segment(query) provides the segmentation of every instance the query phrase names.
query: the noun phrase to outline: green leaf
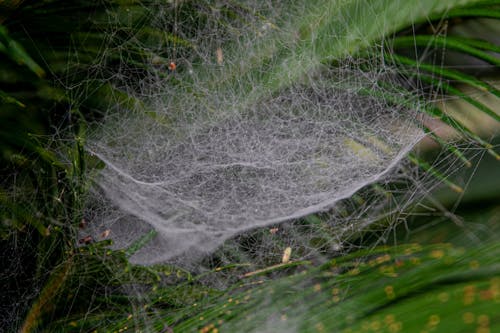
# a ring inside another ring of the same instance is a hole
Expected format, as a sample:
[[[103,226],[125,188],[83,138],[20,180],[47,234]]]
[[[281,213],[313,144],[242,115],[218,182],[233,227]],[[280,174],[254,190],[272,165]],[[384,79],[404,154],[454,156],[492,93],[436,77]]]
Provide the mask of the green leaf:
[[[456,70],[446,69],[440,66],[432,65],[424,63],[419,62],[415,60],[399,55],[394,54],[390,56],[397,62],[401,64],[408,65],[412,66],[421,70],[423,70],[433,74],[439,77],[450,79],[460,83],[466,84],[478,89],[484,92],[488,92],[492,93],[496,97],[500,98],[500,91],[488,83],[474,77],[470,75],[468,75]]]
[[[408,159],[415,164],[444,183],[448,186],[454,191],[458,193],[462,193],[464,192],[463,188],[459,186],[451,181],[444,175],[438,171],[428,163],[427,162],[420,159],[416,156],[413,154],[409,154]]]
[[[6,93],[4,91],[0,90],[0,100],[4,102],[4,103],[13,104],[14,104],[22,108],[25,108],[25,105],[21,102],[14,98],[10,96]]]
[[[494,65],[500,66],[500,59],[490,54],[483,51],[481,49],[493,52],[500,52],[500,47],[485,41],[448,36],[420,35],[414,36],[403,36],[395,38],[392,42],[393,47],[397,48],[400,47],[413,47],[417,46],[424,47],[439,47],[445,49],[449,49],[461,52],[470,55]]]
[[[0,25],[0,51],[8,56],[12,60],[18,64],[23,65],[27,67],[34,73],[41,78],[45,76],[45,71],[32,59],[21,45],[10,37],[7,30],[4,26]]]
[[[125,251],[127,257],[131,256],[149,243],[157,234],[156,230],[153,229],[148,232],[140,237],[129,246]]]

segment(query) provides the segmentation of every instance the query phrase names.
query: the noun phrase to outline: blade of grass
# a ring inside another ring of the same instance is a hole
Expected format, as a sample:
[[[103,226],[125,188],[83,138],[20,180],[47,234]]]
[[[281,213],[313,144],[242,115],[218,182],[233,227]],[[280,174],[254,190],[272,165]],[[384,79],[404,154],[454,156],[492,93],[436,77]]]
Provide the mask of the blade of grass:
[[[40,322],[42,315],[51,308],[51,300],[55,297],[57,293],[63,286],[66,279],[70,274],[70,270],[72,266],[72,261],[70,260],[61,266],[55,269],[50,278],[41,292],[39,298],[33,305],[28,313],[22,326],[19,332],[22,333],[27,333],[35,331]]]
[[[454,80],[461,83],[469,85],[482,91],[489,92],[495,96],[500,98],[500,91],[491,85],[474,77],[455,70],[447,69],[433,65],[422,63],[404,56],[393,54],[389,56],[397,63],[411,66],[420,70],[432,73],[438,77],[442,77]]]
[[[449,179],[434,168],[428,163],[420,159],[415,155],[411,153],[411,154],[408,155],[408,159],[416,165],[418,166],[436,178],[440,180],[448,186],[454,191],[458,193],[463,193],[464,189],[451,181]]]
[[[466,126],[462,124],[452,117],[446,114],[440,109],[437,107],[430,105],[424,101],[421,101],[418,106],[421,110],[421,111],[430,116],[439,120],[455,129],[460,133],[468,135],[471,138],[486,149],[487,149],[488,153],[495,157],[498,160],[500,160],[500,155],[495,152],[492,145],[484,140]],[[411,104],[407,101],[403,100],[397,100],[393,95],[389,94],[383,94],[377,93],[378,95],[386,100],[405,105],[410,108],[417,107]],[[363,92],[374,96],[374,93],[368,90],[364,90]],[[380,85],[387,85],[383,82],[379,82]],[[393,55],[386,55],[386,58],[389,58]]]
[[[500,115],[488,107],[477,100],[462,92],[458,89],[454,87],[443,81],[437,80],[430,76],[423,75],[418,76],[424,81],[432,84],[435,86],[441,88],[445,92],[459,97],[465,101],[490,117],[495,121],[500,122]]]
[[[446,124],[459,131],[459,133],[463,133],[466,134],[486,149],[487,149],[488,153],[494,157],[498,160],[500,160],[500,155],[495,152],[492,145],[484,140],[468,128],[460,123],[455,119],[446,114],[439,108],[430,106],[423,107],[424,112],[429,115],[437,118],[442,121]]]
[[[4,26],[0,25],[0,52],[5,54],[12,60],[18,64],[27,66],[31,71],[41,78],[45,76],[45,71],[32,59],[21,45],[10,37],[7,30]]]
[[[500,19],[500,11],[496,10],[492,10],[491,8],[458,8],[448,11],[450,12],[445,13],[444,17],[445,19],[456,18],[465,18],[469,17],[480,18],[478,17],[487,18],[491,18]],[[432,15],[427,19],[430,21],[442,20],[444,15],[440,15]],[[499,5],[498,3],[492,0],[491,4]]]
[[[21,102],[4,92],[5,91],[0,90],[0,100],[5,103],[12,104],[14,104],[22,108],[23,108],[27,107]]]
[[[126,256],[129,257],[136,253],[138,251],[150,242],[157,234],[156,230],[153,229],[148,232],[140,237],[129,246],[125,251]]]
[[[441,145],[443,147],[444,147],[457,157],[463,162],[466,167],[470,167],[473,165],[472,164],[469,160],[463,153],[461,150],[450,144],[441,138],[428,128],[424,126],[424,131],[428,134],[429,134],[431,138]]]
[[[417,46],[426,47],[431,46],[444,48],[459,51],[485,61],[496,66],[500,66],[500,59],[477,48],[478,47],[489,51],[500,52],[500,47],[485,41],[481,41],[450,36],[420,35],[414,36],[403,36],[395,38],[392,42],[393,47],[397,48],[402,47],[413,47]]]

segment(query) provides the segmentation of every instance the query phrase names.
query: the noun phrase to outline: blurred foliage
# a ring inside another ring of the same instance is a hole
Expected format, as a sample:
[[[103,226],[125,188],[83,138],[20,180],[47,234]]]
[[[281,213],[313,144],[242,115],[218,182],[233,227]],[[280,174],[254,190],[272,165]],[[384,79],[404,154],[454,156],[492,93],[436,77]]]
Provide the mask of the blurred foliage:
[[[406,230],[401,226],[391,230],[397,243],[389,247],[370,246],[388,235],[374,231],[358,240],[366,249],[336,258],[320,266],[304,260],[248,272],[244,266],[213,267],[212,275],[231,273],[233,286],[225,291],[203,283],[204,278],[168,265],[140,267],[129,264],[126,257],[151,236],[146,235],[127,251],[110,251],[108,240],[79,247],[77,236],[89,183],[88,170],[96,167],[97,162],[83,151],[87,127],[114,105],[141,105],[132,91],[125,90],[117,72],[127,76],[127,81],[144,79],[151,69],[150,61],[168,65],[170,51],[175,44],[179,58],[195,49],[188,39],[210,19],[210,2],[185,1],[181,3],[159,4],[155,1],[7,1],[0,3],[0,223],[1,274],[0,327],[8,331],[101,331],[138,330],[168,332],[171,326],[177,331],[247,331],[269,325],[268,329],[291,327],[299,331],[376,330],[383,332],[498,330],[499,275],[498,256],[498,185],[490,180],[498,177],[496,144],[442,106],[428,103],[434,96],[422,96],[425,114],[446,124],[468,143],[467,148],[438,135],[430,125],[428,131],[441,148],[410,156],[414,163],[459,193],[437,193],[434,200],[415,208]],[[415,25],[408,27],[415,15],[415,4],[381,0],[371,3],[355,0],[342,7],[343,18],[350,17],[348,30],[359,35],[332,43],[328,36],[339,27],[339,20],[325,20],[319,30],[324,35],[313,45],[303,44],[304,53],[315,46],[326,64],[342,56],[363,56],[363,50],[384,36],[399,32],[385,51],[387,60],[399,66],[407,77],[430,92],[438,92],[470,104],[472,112],[479,113],[495,124],[499,119],[499,111],[463,87],[472,88],[494,98],[500,97],[499,89],[466,66],[450,66],[464,57],[498,75],[499,40],[466,35],[460,27],[484,19],[498,23],[500,10],[496,1],[426,1]],[[444,164],[434,165],[430,156],[441,150],[448,151],[471,170],[450,180]],[[185,24],[174,29],[173,25],[161,28],[149,20],[161,6],[167,6],[164,22],[173,22],[174,13]],[[244,5],[227,0],[223,19],[230,21],[246,10]],[[308,23],[322,8],[322,0],[310,3],[311,15],[301,19],[302,34],[311,34]],[[376,7],[389,21],[380,20],[383,26],[372,30],[371,10]],[[490,154],[483,164],[466,154],[473,149]],[[264,81],[272,86],[284,73],[270,73]],[[458,211],[456,205],[464,200],[472,205],[468,211]],[[486,198],[493,204],[478,206]]]

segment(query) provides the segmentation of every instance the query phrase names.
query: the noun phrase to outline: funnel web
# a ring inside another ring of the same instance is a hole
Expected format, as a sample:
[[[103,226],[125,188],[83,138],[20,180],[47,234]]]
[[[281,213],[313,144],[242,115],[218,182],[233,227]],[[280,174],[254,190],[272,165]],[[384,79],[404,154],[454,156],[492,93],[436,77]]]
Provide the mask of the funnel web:
[[[153,55],[149,62],[160,67],[137,85],[135,92],[145,104],[135,107],[115,106],[87,139],[87,150],[106,164],[97,176],[95,190],[97,202],[104,198],[104,209],[92,212],[95,231],[110,229],[117,247],[126,247],[150,228],[158,233],[154,240],[134,255],[132,261],[145,264],[171,261],[180,256],[196,258],[213,251],[230,237],[251,229],[294,220],[331,209],[338,201],[352,196],[356,191],[385,177],[423,135],[416,121],[420,100],[400,87],[408,84],[399,78],[395,69],[388,67],[375,57],[363,60],[342,59],[334,66],[319,59],[317,55],[323,53],[317,36],[325,31],[297,30],[302,24],[297,13],[306,13],[300,9],[259,6],[256,2],[256,8],[239,11],[245,21],[225,19],[215,6],[204,26],[192,27],[189,41],[196,46],[189,52],[174,48],[175,66]],[[174,23],[173,32],[182,34]],[[332,34],[332,41],[341,38]]]
[[[421,136],[420,130],[412,123],[416,116],[415,110],[399,106],[369,94],[375,90],[383,90],[377,86],[381,73],[361,73],[351,69],[334,70],[324,70],[303,80],[299,83],[251,105],[233,100],[225,104],[224,97],[211,96],[210,100],[201,100],[178,112],[167,105],[156,109],[154,114],[120,110],[104,122],[108,125],[91,140],[87,149],[106,164],[96,181],[107,199],[123,213],[148,224],[158,232],[161,238],[134,256],[139,263],[152,263],[168,260],[185,253],[205,253],[213,250],[226,239],[245,230],[292,220],[330,209],[337,201],[349,197],[361,188],[378,180],[400,161]],[[109,226],[116,234],[133,232],[120,220]],[[128,222],[131,228],[137,223]]]

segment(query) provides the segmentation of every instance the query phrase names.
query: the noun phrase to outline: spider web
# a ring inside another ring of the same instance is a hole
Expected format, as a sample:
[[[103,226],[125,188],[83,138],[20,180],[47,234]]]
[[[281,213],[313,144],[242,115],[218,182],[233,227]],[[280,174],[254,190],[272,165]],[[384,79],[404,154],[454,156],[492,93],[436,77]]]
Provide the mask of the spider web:
[[[339,201],[350,197],[363,187],[386,178],[423,135],[416,121],[421,103],[416,95],[404,92],[403,86],[409,84],[399,78],[395,69],[385,66],[376,56],[364,61],[344,60],[336,67],[325,66],[312,54],[302,51],[303,43],[289,29],[291,11],[283,12],[273,6],[272,15],[263,19],[257,14],[263,7],[258,5],[239,14],[245,19],[245,23],[231,21],[221,30],[221,16],[212,12],[212,19],[183,39],[185,44],[196,45],[195,52],[189,53],[174,48],[176,69],[172,71],[167,59],[159,69],[140,81],[138,94],[146,104],[136,108],[119,106],[109,112],[87,141],[87,151],[106,164],[97,176],[95,189],[107,203],[110,214],[93,218],[94,237],[101,230],[111,230],[116,247],[123,248],[131,244],[133,236],[150,228],[158,232],[156,239],[133,256],[133,262],[147,264],[170,261],[179,256],[195,259],[214,250],[227,239],[247,230],[293,220],[331,209]],[[181,15],[174,13],[173,31],[186,24],[178,21]],[[154,63],[162,63],[159,54],[149,60]]]

